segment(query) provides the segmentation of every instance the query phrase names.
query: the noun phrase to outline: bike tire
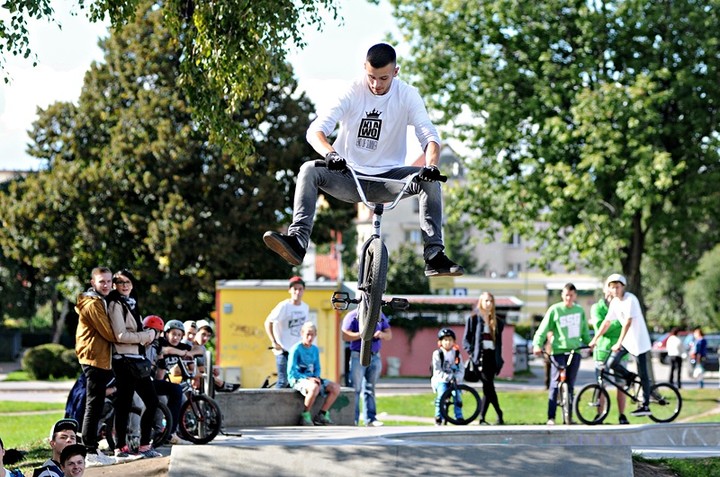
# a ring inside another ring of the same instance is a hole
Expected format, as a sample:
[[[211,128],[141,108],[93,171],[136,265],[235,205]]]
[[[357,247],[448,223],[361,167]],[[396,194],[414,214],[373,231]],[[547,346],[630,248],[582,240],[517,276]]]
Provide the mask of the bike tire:
[[[596,383],[592,383],[585,386],[579,391],[575,400],[575,412],[579,420],[583,423],[589,425],[594,425],[601,424],[605,420],[609,413],[610,407],[610,399],[609,394],[605,388]]]
[[[364,272],[365,290],[361,292],[361,300],[360,309],[358,313],[359,317],[360,331],[362,340],[360,354],[360,361],[363,366],[369,366],[371,359],[371,349],[372,341],[382,308],[382,298],[386,285],[388,262],[388,251],[380,238],[373,238],[365,251]]]
[[[675,420],[680,413],[682,406],[682,398],[677,388],[669,383],[657,383],[651,387],[649,406],[651,413],[649,417],[652,421],[660,423],[666,423]]]
[[[571,408],[572,404],[567,383],[561,382],[558,389],[557,400],[557,406],[561,409],[563,424],[571,424]]]
[[[222,416],[221,411],[217,403],[209,397],[202,395],[197,395],[185,401],[181,408],[180,417],[180,421],[178,425],[178,431],[184,439],[196,444],[206,444],[210,442],[217,436],[221,429],[222,425]]]
[[[155,420],[153,424],[152,441],[155,448],[165,445],[170,439],[173,423],[172,415],[166,404],[159,400]]]
[[[444,421],[456,425],[466,425],[475,420],[481,412],[482,406],[482,400],[477,390],[470,386],[465,384],[460,384],[455,387],[450,387],[441,395],[440,402],[440,412]]]

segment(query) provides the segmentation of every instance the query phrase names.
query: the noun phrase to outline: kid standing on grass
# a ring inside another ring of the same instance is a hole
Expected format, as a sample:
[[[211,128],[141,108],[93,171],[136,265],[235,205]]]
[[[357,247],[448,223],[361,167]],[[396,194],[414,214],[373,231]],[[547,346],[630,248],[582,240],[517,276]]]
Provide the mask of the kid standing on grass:
[[[442,425],[443,421],[440,411],[440,398],[447,389],[450,382],[455,379],[457,383],[461,383],[464,371],[459,347],[456,343],[456,336],[453,330],[446,328],[442,328],[438,333],[438,342],[439,348],[434,351],[432,357],[432,370],[431,385],[433,390],[436,394],[435,407],[435,421],[436,425]],[[456,418],[462,419],[462,411],[460,406],[455,406]]]

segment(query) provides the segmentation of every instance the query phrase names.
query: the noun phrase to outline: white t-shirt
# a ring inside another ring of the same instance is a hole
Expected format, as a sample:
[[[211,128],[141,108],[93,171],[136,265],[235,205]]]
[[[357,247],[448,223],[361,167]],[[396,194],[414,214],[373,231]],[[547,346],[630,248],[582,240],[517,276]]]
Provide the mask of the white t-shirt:
[[[407,151],[407,126],[413,126],[423,151],[430,141],[440,144],[439,134],[429,118],[427,111],[417,89],[396,78],[393,79],[390,90],[384,95],[375,95],[369,90],[365,76],[352,84],[330,109],[320,112],[318,116],[311,124],[307,132],[308,139],[317,132],[322,132],[328,137],[339,124],[339,131],[333,147],[357,171],[364,174],[379,174],[404,165]]]
[[[273,332],[276,340],[281,346],[283,350],[289,351],[292,346],[301,340],[300,332],[302,325],[309,320],[309,306],[303,302],[295,306],[289,298],[280,302],[271,312],[266,319],[266,323],[273,323]],[[277,355],[282,353],[282,350],[273,349],[273,353]]]
[[[666,348],[668,356],[673,357],[677,357],[683,355],[683,343],[681,339],[676,335],[672,335],[667,338],[666,344]]]
[[[615,297],[610,303],[606,320],[618,320],[624,326],[628,319],[632,318],[631,325],[626,334],[622,344],[630,354],[637,356],[650,350],[651,348],[651,342],[644,317],[637,297],[633,293],[625,292],[622,299]]]

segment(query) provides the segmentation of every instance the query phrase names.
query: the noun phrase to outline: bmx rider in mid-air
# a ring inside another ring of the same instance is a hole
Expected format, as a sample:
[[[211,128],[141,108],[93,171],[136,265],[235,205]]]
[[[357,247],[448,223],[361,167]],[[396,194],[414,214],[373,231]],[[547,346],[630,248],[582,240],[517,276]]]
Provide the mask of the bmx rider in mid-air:
[[[272,231],[266,232],[263,238],[266,245],[292,265],[299,265],[303,261],[310,238],[319,189],[345,202],[355,203],[361,201],[352,177],[345,169],[348,164],[360,174],[399,179],[419,171],[419,180],[410,185],[407,195],[419,195],[419,218],[424,244],[425,276],[462,276],[465,270],[445,255],[442,234],[442,192],[438,180],[442,177],[438,168],[440,148],[440,139],[417,90],[396,77],[399,71],[395,50],[389,44],[379,43],[368,50],[364,66],[365,75],[349,87],[326,112],[319,114],[307,130],[307,140],[314,149],[325,158],[326,167],[316,167],[314,160],[301,165],[295,192],[293,220],[287,235]],[[393,200],[403,186],[396,184],[370,181],[365,188],[368,200],[381,203]],[[405,166],[407,147],[407,128],[414,125],[416,135],[425,154],[425,167]],[[336,141],[331,145],[327,139],[339,123],[339,129]]]

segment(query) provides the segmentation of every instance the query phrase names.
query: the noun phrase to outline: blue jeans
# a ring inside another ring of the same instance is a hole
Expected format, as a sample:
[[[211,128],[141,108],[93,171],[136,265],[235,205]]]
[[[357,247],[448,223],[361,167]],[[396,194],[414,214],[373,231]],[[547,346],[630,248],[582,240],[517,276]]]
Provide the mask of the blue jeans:
[[[277,377],[276,388],[288,388],[289,384],[287,374],[288,357],[289,355],[286,351],[276,356]]]
[[[555,419],[557,404],[558,384],[559,370],[553,365],[551,369],[550,385],[548,395],[548,419]],[[574,395],[574,385],[580,365],[581,356],[577,351],[573,356],[572,361],[566,369],[566,382],[568,386],[571,403]],[[568,355],[564,354],[555,354],[551,357],[559,366],[567,366]]]
[[[342,201],[350,203],[357,203],[361,201],[355,184],[349,172],[330,171],[325,167],[315,167],[315,161],[308,161],[301,166],[295,189],[293,222],[288,229],[289,234],[298,237],[305,247],[309,243],[319,190],[321,190]],[[442,190],[439,182],[412,182],[405,196],[419,195],[419,221],[425,247],[424,258],[428,258],[444,248],[442,236]],[[382,202],[391,202],[402,188],[399,184],[386,184],[378,182],[364,183],[366,196],[369,201]],[[419,167],[403,166],[376,176],[399,179],[418,171]]]
[[[363,409],[363,420],[365,424],[369,423],[376,420],[376,415],[375,386],[380,376],[382,368],[382,361],[379,353],[373,354],[370,363],[367,367],[361,365],[360,360],[360,353],[352,350],[350,360],[350,384],[354,389],[356,397],[355,404],[355,422],[359,423],[359,414],[360,400],[362,395]]]
[[[449,387],[449,383],[445,382],[439,382],[435,391],[436,391],[435,408],[435,418],[441,418],[440,405],[440,400],[443,394]],[[460,393],[456,391],[456,394],[454,398],[455,404],[453,407],[454,409],[456,419],[463,419],[462,410],[462,402]]]

